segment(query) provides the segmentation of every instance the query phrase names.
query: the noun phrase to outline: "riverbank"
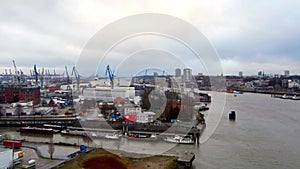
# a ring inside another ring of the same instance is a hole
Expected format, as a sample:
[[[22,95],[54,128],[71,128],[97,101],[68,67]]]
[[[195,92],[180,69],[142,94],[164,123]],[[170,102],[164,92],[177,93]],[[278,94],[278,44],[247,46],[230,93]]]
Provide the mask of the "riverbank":
[[[299,96],[300,96],[300,92],[295,92],[285,91],[281,91],[265,90],[252,90],[254,91],[250,90],[241,90],[242,92],[253,93],[265,94],[278,95],[285,95],[283,94],[294,96],[294,95]]]
[[[177,168],[176,157],[166,156],[157,155],[157,156],[145,157],[141,154],[129,153],[122,151],[116,151],[116,150],[112,153],[104,149],[98,148],[92,151],[77,158],[73,159],[58,167],[55,168],[59,169],[63,169],[86,168],[98,168],[113,169],[117,168],[122,169],[133,169],[140,168],[155,169],[159,168],[164,169],[173,169]]]

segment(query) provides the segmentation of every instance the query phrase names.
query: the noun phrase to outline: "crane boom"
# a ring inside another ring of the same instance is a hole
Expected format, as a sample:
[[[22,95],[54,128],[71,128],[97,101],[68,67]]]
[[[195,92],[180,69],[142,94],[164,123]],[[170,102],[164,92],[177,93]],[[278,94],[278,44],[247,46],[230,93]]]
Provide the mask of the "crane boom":
[[[15,71],[15,81],[18,85],[19,83],[20,80],[19,79],[18,71],[14,60],[12,60]]]
[[[74,66],[72,70],[72,72],[71,76],[73,76],[74,75],[76,79],[77,85],[77,91],[79,94],[80,90],[79,84],[80,82],[80,76],[75,66]]]
[[[67,83],[70,84],[70,79],[68,71],[67,66],[65,66],[66,75],[67,79]]]
[[[109,65],[108,64],[106,70],[105,75],[108,75],[111,82],[111,87],[113,90],[114,84],[114,76],[115,76]]]

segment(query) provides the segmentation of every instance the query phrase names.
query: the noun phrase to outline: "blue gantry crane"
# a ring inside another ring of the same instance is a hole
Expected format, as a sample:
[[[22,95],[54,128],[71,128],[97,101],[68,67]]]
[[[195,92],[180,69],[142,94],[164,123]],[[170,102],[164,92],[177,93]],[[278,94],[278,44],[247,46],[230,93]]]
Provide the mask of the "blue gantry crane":
[[[70,84],[70,79],[67,67],[65,64],[65,69],[67,81],[68,84]]]
[[[114,77],[115,77],[114,73],[111,69],[109,65],[108,64],[106,70],[105,74],[107,77],[107,74],[109,78],[111,83],[111,87],[113,90],[114,86]]]
[[[68,87],[67,85],[67,90],[71,90],[70,83],[71,85],[71,81],[68,71],[67,66],[65,66],[66,75],[67,79],[67,83]]]

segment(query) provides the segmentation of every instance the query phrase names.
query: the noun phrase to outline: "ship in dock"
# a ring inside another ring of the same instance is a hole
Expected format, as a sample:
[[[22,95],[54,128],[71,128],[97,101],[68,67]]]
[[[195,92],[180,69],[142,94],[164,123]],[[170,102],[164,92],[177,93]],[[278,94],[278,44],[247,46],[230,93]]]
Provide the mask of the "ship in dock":
[[[46,128],[30,127],[21,127],[20,129],[20,133],[23,134],[35,134],[48,135],[52,135],[56,132],[52,129]]]

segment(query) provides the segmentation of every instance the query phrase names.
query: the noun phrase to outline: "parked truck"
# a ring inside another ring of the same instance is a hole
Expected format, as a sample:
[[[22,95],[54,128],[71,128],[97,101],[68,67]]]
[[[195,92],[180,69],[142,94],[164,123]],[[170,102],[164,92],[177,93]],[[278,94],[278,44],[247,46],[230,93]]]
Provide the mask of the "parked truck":
[[[14,152],[14,156],[13,161],[14,165],[20,164],[22,161],[24,156],[24,152],[22,151],[16,151],[18,152]]]

